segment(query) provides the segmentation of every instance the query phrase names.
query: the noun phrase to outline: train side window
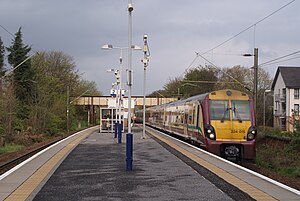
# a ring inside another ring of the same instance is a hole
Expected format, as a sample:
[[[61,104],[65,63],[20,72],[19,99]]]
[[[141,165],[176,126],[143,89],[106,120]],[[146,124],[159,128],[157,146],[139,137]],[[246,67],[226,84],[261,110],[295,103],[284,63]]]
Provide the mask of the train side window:
[[[192,105],[188,105],[188,119],[187,123],[190,124],[194,124],[194,117],[193,119],[194,115],[194,106]]]

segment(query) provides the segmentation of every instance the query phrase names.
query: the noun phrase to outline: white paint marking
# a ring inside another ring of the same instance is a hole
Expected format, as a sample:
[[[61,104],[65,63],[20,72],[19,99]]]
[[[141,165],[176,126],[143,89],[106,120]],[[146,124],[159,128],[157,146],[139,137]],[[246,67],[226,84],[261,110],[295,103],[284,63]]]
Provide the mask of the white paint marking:
[[[82,133],[83,132],[93,129],[95,127],[91,127],[91,128],[86,129],[76,133],[68,137],[63,139],[48,147],[37,153],[31,157],[19,164],[14,167],[1,175],[0,176],[0,181],[4,179],[4,178],[8,176],[23,166],[37,157],[53,147],[65,141],[66,140],[75,136]]]

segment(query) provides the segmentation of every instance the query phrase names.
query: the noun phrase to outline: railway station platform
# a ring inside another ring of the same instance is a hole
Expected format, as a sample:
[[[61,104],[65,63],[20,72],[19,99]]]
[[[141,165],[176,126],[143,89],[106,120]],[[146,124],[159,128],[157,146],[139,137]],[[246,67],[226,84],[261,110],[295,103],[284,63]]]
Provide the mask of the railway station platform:
[[[131,200],[203,200],[233,200],[227,195],[189,166],[164,148],[152,138],[141,139],[142,133],[141,128],[133,127],[134,142],[133,167],[132,171],[126,171],[126,153],[125,134],[123,137],[123,144],[118,144],[112,133],[101,133],[95,132],[90,135],[75,148],[50,178],[42,189],[35,196],[34,200]],[[241,192],[242,198],[250,198]]]
[[[142,139],[142,128],[133,126],[132,131],[134,139],[133,150],[133,169],[130,171],[126,171],[126,151],[125,134],[123,134],[122,143],[118,144],[112,133],[99,133],[99,128],[91,128],[72,137],[46,151],[5,177],[0,176],[0,200],[47,200],[126,200],[130,201],[139,200],[156,200],[160,201],[171,200],[254,200],[252,194],[251,196],[223,179],[172,148],[166,143],[158,140],[154,135],[147,135],[146,139]],[[269,196],[264,196],[260,200],[276,200]],[[290,200],[300,200],[300,197],[294,196]],[[239,185],[246,185],[242,183]]]
[[[21,175],[31,174],[24,169],[9,181],[8,178],[0,181],[0,189],[1,200],[5,199],[10,200],[97,200],[200,200],[230,200],[234,199],[218,188],[188,165],[167,150],[152,138],[148,136],[144,139],[141,139],[142,132],[141,128],[133,127],[132,129],[134,138],[133,169],[130,171],[126,171],[126,164],[125,157],[126,153],[125,135],[123,136],[122,143],[118,144],[112,133],[100,133],[98,128],[82,139],[78,139],[79,143],[69,154],[63,161],[53,165],[52,170],[43,170],[43,172],[36,171],[32,176],[37,177],[48,171],[50,172],[34,188],[31,181],[25,187],[26,181],[14,188],[9,196],[2,191],[8,192],[9,182],[13,183]],[[242,200],[252,200],[249,196],[238,191],[235,196],[238,194]],[[236,189],[230,190],[234,192],[239,190]],[[23,190],[18,190],[21,186]],[[32,163],[30,167],[35,166]],[[30,194],[25,191],[31,191]],[[52,160],[55,155],[51,156]]]

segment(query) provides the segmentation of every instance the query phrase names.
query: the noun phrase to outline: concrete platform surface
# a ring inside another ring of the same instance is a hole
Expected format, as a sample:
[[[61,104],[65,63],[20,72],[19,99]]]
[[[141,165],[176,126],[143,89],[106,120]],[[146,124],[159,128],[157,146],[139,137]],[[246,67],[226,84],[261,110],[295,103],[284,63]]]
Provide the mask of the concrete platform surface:
[[[49,200],[110,200],[126,200],[130,201],[139,200],[157,200],[161,201],[166,200],[254,200],[236,188],[225,182],[223,189],[226,189],[227,194],[222,190],[208,180],[201,174],[174,155],[153,139],[148,136],[146,139],[141,139],[141,129],[134,127],[133,132],[134,140],[133,171],[126,171],[125,153],[126,151],[125,134],[120,145],[111,133],[102,133],[94,132],[81,142],[67,157],[57,169],[43,187],[36,195],[32,195],[29,199],[46,201]],[[217,178],[215,182],[219,182]]]

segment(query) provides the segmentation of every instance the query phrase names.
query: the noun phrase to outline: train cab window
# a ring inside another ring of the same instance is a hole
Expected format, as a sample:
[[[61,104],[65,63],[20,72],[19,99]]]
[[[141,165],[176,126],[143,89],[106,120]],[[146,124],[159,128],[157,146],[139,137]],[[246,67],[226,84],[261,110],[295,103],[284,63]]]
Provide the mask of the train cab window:
[[[229,102],[226,100],[210,100],[210,119],[213,120],[220,120],[224,121],[225,120],[229,120],[230,118],[230,113]]]
[[[232,119],[235,120],[243,121],[244,120],[251,120],[250,108],[249,101],[245,100],[232,100]]]

